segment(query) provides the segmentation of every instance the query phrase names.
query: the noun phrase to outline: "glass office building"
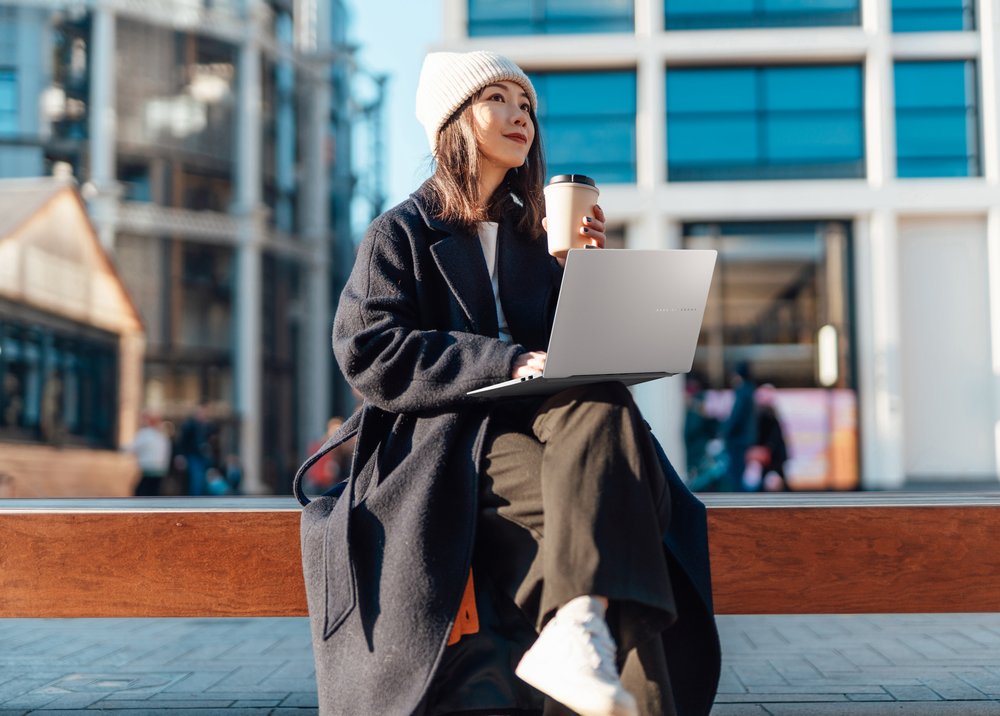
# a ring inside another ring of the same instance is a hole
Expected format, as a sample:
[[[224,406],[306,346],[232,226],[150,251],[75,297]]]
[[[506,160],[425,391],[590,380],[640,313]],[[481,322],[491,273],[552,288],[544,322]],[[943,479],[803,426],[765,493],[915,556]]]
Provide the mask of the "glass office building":
[[[328,341],[333,309],[353,256],[348,209],[355,177],[351,167],[347,37],[348,7],[340,0],[154,0],[148,2],[9,2],[0,3],[0,178],[72,174],[80,184],[93,223],[129,289],[145,325],[144,403],[178,424],[199,404],[207,404],[218,431],[218,456],[239,455],[248,492],[285,492],[308,444],[324,433],[328,418],[354,407],[349,389],[334,372]]]
[[[1000,144],[998,0],[594,0],[590,2],[445,0],[446,49],[491,49],[509,54],[529,72],[539,91],[539,119],[552,172],[586,172],[597,178],[616,244],[632,248],[712,248],[719,256],[693,372],[708,389],[708,409],[724,420],[729,406],[728,376],[739,363],[748,362],[759,382],[774,383],[794,454],[788,468],[793,488],[892,489],[912,482],[997,481],[1000,408],[993,367],[1000,358]],[[636,388],[637,399],[672,455],[683,455],[684,381],[672,378]]]

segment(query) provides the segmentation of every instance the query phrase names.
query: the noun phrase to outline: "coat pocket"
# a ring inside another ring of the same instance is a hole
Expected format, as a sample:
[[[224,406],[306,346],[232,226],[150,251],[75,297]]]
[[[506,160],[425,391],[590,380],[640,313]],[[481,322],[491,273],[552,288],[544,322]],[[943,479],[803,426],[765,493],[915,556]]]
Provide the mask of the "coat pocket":
[[[303,568],[309,615],[314,624],[314,632],[319,631],[325,641],[337,630],[357,604],[356,582],[349,556],[349,495],[320,496],[303,509],[301,520],[301,544]]]

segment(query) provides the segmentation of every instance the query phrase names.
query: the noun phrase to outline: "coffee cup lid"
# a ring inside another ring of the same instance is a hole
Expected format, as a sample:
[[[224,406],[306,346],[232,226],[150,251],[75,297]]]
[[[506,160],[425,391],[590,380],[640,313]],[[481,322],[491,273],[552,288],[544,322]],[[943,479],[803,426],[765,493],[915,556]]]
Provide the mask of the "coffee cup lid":
[[[596,187],[596,184],[595,180],[587,176],[580,174],[560,174],[552,177],[548,183],[549,185],[565,183],[578,183]]]

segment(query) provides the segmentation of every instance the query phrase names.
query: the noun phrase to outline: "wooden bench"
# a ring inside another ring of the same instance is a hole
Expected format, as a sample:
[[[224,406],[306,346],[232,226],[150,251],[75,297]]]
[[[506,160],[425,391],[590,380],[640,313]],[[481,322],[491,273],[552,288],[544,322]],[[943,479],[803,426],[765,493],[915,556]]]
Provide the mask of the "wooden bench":
[[[0,617],[214,617],[301,616],[306,614],[299,550],[299,507],[292,498],[178,499],[0,500]],[[707,495],[716,611],[721,614],[1000,612],[1000,494],[897,494]]]

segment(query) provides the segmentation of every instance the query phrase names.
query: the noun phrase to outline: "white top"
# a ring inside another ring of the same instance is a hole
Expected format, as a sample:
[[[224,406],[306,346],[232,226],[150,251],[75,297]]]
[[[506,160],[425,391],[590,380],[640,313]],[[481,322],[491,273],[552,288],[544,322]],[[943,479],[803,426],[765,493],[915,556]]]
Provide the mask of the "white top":
[[[150,426],[146,426],[139,429],[135,435],[134,442],[125,449],[135,456],[142,472],[156,475],[165,475],[169,469],[171,453],[171,439],[161,430]]]
[[[513,342],[501,304],[499,296],[499,288],[496,261],[498,227],[497,222],[481,222],[478,227],[478,234],[491,281],[496,306],[497,320],[499,328],[499,339],[509,344]]]

